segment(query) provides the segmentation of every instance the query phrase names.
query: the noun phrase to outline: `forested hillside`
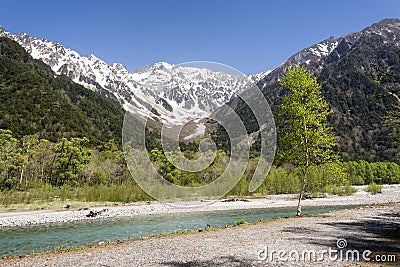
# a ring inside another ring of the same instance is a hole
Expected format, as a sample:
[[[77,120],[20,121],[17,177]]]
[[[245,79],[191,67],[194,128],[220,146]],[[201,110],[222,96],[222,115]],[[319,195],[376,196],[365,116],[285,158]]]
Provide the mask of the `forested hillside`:
[[[322,92],[329,105],[334,110],[333,114],[329,117],[329,121],[339,142],[338,150],[343,160],[392,161],[398,159],[398,151],[392,134],[392,130],[385,117],[392,112],[397,110],[397,100],[392,96],[388,95],[388,88],[372,78],[373,65],[381,66],[385,69],[398,70],[400,63],[399,59],[400,49],[399,39],[395,37],[400,35],[400,20],[394,19],[388,19],[375,24],[357,33],[353,33],[336,39],[331,38],[309,48],[303,50],[289,58],[285,63],[277,68],[258,83],[270,104],[274,114],[278,114],[278,107],[287,91],[278,85],[278,80],[289,65],[302,65],[315,72],[321,85]],[[242,101],[234,99],[231,103],[243,119],[249,132],[257,131],[257,125],[251,112]],[[319,46],[333,51],[323,53],[316,50]],[[277,127],[280,128],[280,120],[275,116]],[[225,146],[223,140],[219,140],[221,147]]]
[[[0,128],[11,130],[16,139],[26,135],[39,133],[41,137],[54,142],[64,137],[88,137],[90,144],[101,144],[113,138],[119,145],[121,138],[121,133],[124,111],[117,102],[100,94],[91,91],[71,81],[65,76],[56,76],[47,65],[38,60],[34,60],[19,44],[3,36],[0,40]]]

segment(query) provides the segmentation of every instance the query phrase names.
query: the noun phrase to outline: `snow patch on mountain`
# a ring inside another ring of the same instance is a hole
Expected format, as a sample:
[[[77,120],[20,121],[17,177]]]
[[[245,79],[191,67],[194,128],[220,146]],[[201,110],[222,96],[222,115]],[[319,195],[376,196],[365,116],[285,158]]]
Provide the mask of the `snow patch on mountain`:
[[[273,70],[265,70],[267,71],[260,72],[256,74],[252,75],[250,75],[250,78],[255,82],[257,82],[261,80],[270,74]]]
[[[337,47],[338,43],[337,41],[332,41],[334,42],[330,42],[318,43],[316,46],[309,48],[310,51],[319,57],[322,57],[327,56]]]

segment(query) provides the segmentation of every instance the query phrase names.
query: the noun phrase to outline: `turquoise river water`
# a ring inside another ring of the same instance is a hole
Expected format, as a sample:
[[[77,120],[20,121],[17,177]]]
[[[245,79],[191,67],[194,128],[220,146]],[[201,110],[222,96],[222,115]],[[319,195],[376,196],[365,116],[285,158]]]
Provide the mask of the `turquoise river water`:
[[[88,246],[101,242],[136,239],[161,234],[172,233],[178,231],[194,230],[204,228],[209,224],[213,227],[223,227],[226,225],[235,225],[238,220],[243,219],[248,222],[255,222],[264,219],[269,219],[283,217],[295,216],[295,207],[289,208],[277,208],[222,211],[207,212],[184,214],[171,214],[129,217],[94,221],[83,221],[65,224],[55,224],[5,229],[0,229],[0,257],[15,255],[22,255],[65,248]],[[355,206],[339,206],[331,207],[303,207],[303,214],[318,214],[336,210],[350,208]]]

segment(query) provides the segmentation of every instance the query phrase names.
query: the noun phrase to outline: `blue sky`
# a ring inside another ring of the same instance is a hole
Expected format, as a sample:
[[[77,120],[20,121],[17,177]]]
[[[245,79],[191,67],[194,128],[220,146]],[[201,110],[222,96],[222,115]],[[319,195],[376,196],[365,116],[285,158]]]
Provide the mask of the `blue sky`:
[[[197,60],[215,61],[229,65],[247,74],[255,73],[276,67],[290,56],[300,50],[332,36],[338,37],[351,32],[358,31],[384,18],[400,18],[400,0],[372,1],[368,0],[304,1],[289,1],[285,0],[273,1],[184,0],[100,1],[74,1],[7,0],[0,2],[0,25],[13,33],[26,32],[32,36],[54,40],[85,55],[92,53],[109,63],[118,62],[123,64],[131,71],[148,64],[163,60],[175,64]]]

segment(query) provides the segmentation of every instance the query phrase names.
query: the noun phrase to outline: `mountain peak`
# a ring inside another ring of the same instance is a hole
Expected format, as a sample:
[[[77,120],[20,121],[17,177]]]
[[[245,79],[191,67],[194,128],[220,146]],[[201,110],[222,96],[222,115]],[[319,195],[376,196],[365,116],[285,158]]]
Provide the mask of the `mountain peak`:
[[[173,67],[175,65],[170,64],[167,62],[157,62],[153,64],[153,66],[158,67],[162,67],[166,69],[169,69]]]
[[[111,66],[116,69],[118,70],[122,70],[127,68],[123,65],[124,64],[119,63],[112,63]]]
[[[98,58],[93,54],[91,53],[85,57],[89,58],[88,59],[95,61],[95,60],[99,60],[99,58]]]
[[[372,25],[365,28],[360,32],[363,33],[375,33],[381,35],[384,33],[382,32],[390,33],[394,31],[398,31],[400,34],[400,20],[398,19],[390,18],[392,19],[384,19],[379,22],[372,24]]]
[[[399,26],[400,22],[400,19],[394,18],[386,18],[372,25],[379,24],[383,25],[398,24]]]
[[[146,65],[132,72],[133,73],[141,73],[148,72],[151,70],[155,71],[158,70],[169,70],[175,65],[170,64],[166,62],[157,62],[155,63]]]
[[[284,63],[257,83],[273,106],[273,111],[281,102],[283,97],[288,91],[279,85],[278,79],[286,70],[287,66],[296,65],[306,66],[308,70],[312,71],[318,79],[322,92],[333,112],[329,121],[339,141],[338,150],[344,158],[349,159],[388,160],[394,158],[398,152],[394,149],[394,141],[388,127],[382,119],[390,112],[396,109],[396,101],[390,97],[376,98],[376,94],[384,95],[385,89],[370,76],[373,64],[380,66],[384,69],[395,68],[399,63],[398,56],[400,45],[400,20],[394,19],[385,19],[366,28],[360,32],[355,32],[336,38],[330,38],[302,50],[292,56]],[[242,111],[244,107],[238,106],[238,110]]]

